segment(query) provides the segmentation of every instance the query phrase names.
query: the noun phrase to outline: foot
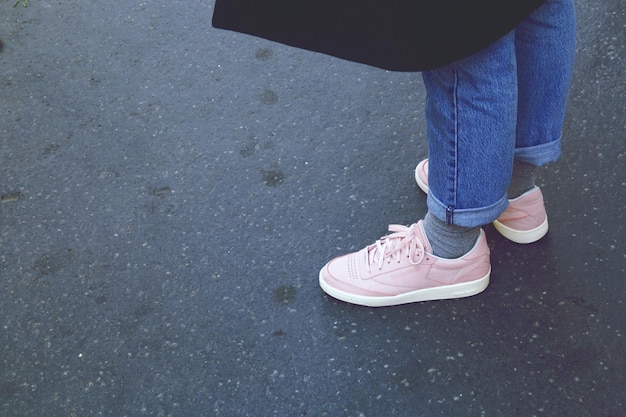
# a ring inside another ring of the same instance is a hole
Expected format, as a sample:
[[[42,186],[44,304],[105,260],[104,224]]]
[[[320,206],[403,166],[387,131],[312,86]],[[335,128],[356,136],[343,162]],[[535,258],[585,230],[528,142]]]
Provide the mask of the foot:
[[[335,298],[350,303],[373,307],[390,306],[422,301],[459,298],[471,296],[484,291],[489,282],[490,272],[490,255],[485,236],[482,229],[474,247],[466,254],[456,259],[446,259],[434,256],[421,221],[409,227],[394,225],[389,226],[390,233],[360,251],[333,259],[320,271],[319,278],[320,285],[325,292]]]
[[[549,227],[542,193],[539,187],[535,187],[516,198],[509,200],[509,206],[493,224],[496,229],[506,238],[516,243],[525,244],[536,242],[546,235]],[[417,184],[422,191],[428,194],[428,159],[424,159],[417,166],[415,172],[415,177]]]

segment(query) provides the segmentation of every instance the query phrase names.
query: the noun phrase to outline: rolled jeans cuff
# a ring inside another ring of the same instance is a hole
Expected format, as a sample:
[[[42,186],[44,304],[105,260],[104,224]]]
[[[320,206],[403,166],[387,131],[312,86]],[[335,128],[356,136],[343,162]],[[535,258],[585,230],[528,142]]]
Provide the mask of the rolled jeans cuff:
[[[491,223],[496,220],[509,205],[509,201],[505,193],[497,202],[492,205],[478,208],[460,209],[446,206],[429,192],[427,199],[427,205],[430,212],[438,219],[447,223],[464,227],[476,227],[485,225]]]
[[[516,160],[536,166],[540,166],[558,160],[561,154],[561,140],[560,138],[554,141],[538,145],[520,148],[516,148],[514,156]]]

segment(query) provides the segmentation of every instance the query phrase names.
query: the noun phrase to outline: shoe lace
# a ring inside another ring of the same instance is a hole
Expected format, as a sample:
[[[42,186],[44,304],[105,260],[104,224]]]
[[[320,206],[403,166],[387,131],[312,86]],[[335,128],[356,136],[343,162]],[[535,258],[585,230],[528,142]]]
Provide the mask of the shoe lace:
[[[389,231],[392,233],[381,238],[368,248],[366,255],[368,270],[371,270],[372,265],[376,265],[380,271],[386,261],[390,262],[394,260],[400,263],[403,256],[408,257],[410,263],[414,265],[421,263],[425,256],[425,252],[424,245],[417,233],[417,223],[410,226],[396,225],[394,224],[389,226]]]

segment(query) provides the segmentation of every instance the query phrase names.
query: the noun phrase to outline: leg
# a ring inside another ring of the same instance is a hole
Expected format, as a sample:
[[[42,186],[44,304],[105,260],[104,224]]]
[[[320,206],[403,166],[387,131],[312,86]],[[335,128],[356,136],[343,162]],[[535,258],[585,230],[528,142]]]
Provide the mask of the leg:
[[[538,166],[557,160],[561,150],[561,132],[573,67],[575,50],[575,13],[573,0],[549,0],[520,24],[515,31],[515,46],[518,71],[518,94],[519,98],[517,118],[515,156],[516,161]]]
[[[429,147],[429,182],[428,209],[435,217],[451,225],[475,227],[492,222],[507,208],[508,202],[506,191],[510,181],[514,156],[517,107],[517,79],[514,37],[513,31],[489,47],[470,57],[447,66],[422,73],[427,92],[426,113]]]

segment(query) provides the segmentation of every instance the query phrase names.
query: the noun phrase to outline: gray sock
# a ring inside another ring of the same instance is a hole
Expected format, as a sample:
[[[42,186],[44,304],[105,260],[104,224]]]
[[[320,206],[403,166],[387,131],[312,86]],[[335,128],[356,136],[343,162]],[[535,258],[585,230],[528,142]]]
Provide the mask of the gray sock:
[[[445,222],[440,220],[428,212],[423,221],[423,226],[435,256],[451,259],[457,258],[467,253],[473,248],[480,233],[480,227],[471,227],[471,228],[454,225],[449,225]]]
[[[507,198],[512,199],[518,197],[530,190],[535,186],[536,176],[539,167],[527,163],[515,160],[513,167],[513,172],[511,182],[507,191]]]

